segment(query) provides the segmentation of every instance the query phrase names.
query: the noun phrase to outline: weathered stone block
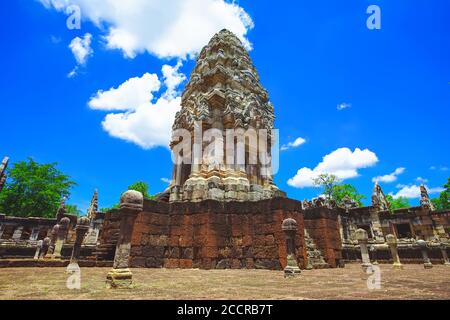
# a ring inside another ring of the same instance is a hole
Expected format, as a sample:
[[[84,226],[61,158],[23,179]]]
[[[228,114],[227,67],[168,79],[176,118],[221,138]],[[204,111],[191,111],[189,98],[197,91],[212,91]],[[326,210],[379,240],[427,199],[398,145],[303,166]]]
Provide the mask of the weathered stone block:
[[[160,258],[151,257],[147,258],[145,263],[147,268],[162,268],[164,265],[164,259]]]
[[[161,246],[148,246],[142,248],[142,255],[145,257],[152,257],[163,258],[164,256],[165,248]]]

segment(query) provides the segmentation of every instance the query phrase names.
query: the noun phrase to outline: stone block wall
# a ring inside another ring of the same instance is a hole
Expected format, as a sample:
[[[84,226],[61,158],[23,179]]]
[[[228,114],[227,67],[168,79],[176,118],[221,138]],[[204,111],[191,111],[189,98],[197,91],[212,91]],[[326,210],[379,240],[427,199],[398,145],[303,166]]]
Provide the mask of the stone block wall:
[[[298,260],[300,267],[306,267],[306,249],[304,239],[304,224],[301,203],[290,199],[277,198],[255,202],[220,202],[211,200],[195,203],[166,203],[151,201],[146,201],[144,211],[138,217],[135,223],[132,240],[131,263],[132,267],[148,267],[222,269],[258,268],[278,270],[286,266],[286,240],[281,228],[283,220],[287,218],[293,218],[297,221],[299,229],[297,234],[296,245]]]
[[[336,210],[332,210],[326,207],[321,207],[317,208],[313,208],[305,210],[304,215],[304,221],[305,227],[319,250],[320,250],[326,262],[332,267],[338,267],[342,259],[342,241],[340,231],[340,226],[338,218],[338,213]]]

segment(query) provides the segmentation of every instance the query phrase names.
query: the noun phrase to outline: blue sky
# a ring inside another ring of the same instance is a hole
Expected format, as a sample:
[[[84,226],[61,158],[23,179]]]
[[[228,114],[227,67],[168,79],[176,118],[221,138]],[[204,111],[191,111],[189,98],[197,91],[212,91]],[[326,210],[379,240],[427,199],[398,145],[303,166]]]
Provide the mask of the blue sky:
[[[345,181],[353,184],[370,199],[374,177],[382,177],[380,183],[386,193],[407,195],[416,204],[417,187],[423,178],[431,191],[437,192],[449,177],[450,55],[450,3],[446,0],[421,1],[415,0],[287,1],[241,1],[229,2],[204,0],[211,5],[199,5],[198,0],[190,0],[192,8],[182,7],[177,0],[159,9],[151,5],[118,9],[105,8],[104,1],[67,0],[81,6],[81,29],[69,30],[66,25],[67,15],[58,5],[66,5],[65,0],[1,1],[0,32],[2,47],[0,54],[0,90],[2,134],[0,156],[8,155],[14,163],[30,156],[40,162],[57,162],[59,169],[68,174],[78,183],[69,201],[86,210],[94,189],[99,188],[100,207],[107,207],[117,202],[121,193],[137,179],[150,183],[152,194],[162,191],[168,186],[161,178],[171,178],[172,164],[168,149],[163,147],[165,136],[161,129],[168,116],[153,126],[141,118],[135,120],[139,128],[129,128],[122,115],[128,112],[140,116],[136,103],[128,100],[114,110],[108,103],[109,99],[123,99],[117,95],[96,96],[99,90],[106,92],[133,78],[130,90],[147,89],[141,100],[152,94],[153,100],[147,102],[146,108],[172,108],[185,83],[182,74],[188,77],[194,65],[192,57],[208,40],[209,34],[227,27],[251,44],[251,56],[275,107],[276,126],[280,131],[280,143],[286,145],[300,137],[306,141],[281,152],[279,173],[275,177],[276,184],[291,197],[298,199],[315,197],[319,191],[299,181],[287,184],[298,172],[314,174],[314,168],[339,166],[347,172]],[[381,30],[368,30],[366,8],[374,3],[381,8]],[[101,125],[108,114],[119,119],[107,121],[109,128]],[[102,100],[95,109],[88,103],[96,97]],[[138,84],[155,85],[151,90]],[[164,77],[161,69],[165,64],[167,73]],[[338,111],[338,104],[347,108]]]

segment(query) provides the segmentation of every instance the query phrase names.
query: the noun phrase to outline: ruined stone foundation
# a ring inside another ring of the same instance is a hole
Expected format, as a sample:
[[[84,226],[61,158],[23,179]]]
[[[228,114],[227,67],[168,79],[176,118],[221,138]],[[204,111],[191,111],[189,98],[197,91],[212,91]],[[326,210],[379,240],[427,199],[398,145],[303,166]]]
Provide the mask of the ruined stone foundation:
[[[135,221],[131,243],[131,267],[168,268],[234,269],[249,268],[280,270],[286,266],[286,240],[281,227],[284,220],[288,218],[294,218],[299,226],[295,239],[295,245],[299,267],[305,269],[308,264],[308,255],[305,240],[305,225],[309,226],[308,232],[329,267],[337,267],[341,259],[341,241],[336,217],[328,208],[319,208],[306,214],[307,221],[300,202],[284,198],[275,198],[254,202],[221,202],[210,200],[194,203],[170,203],[151,201],[145,201],[144,208]],[[104,235],[116,233],[117,223],[109,223],[105,221]],[[101,247],[114,249],[113,237],[104,238]],[[108,219],[115,220],[113,214]],[[114,256],[112,251],[109,256]]]

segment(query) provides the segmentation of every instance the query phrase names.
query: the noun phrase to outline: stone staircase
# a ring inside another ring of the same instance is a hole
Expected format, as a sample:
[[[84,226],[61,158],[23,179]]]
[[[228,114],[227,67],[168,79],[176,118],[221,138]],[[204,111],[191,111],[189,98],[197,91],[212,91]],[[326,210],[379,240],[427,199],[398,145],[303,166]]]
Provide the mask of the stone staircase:
[[[98,261],[113,261],[114,259],[115,251],[117,242],[119,237],[119,233],[118,232],[114,232],[111,236],[107,243],[103,243],[98,245],[93,253],[96,257],[97,262]]]
[[[329,267],[328,263],[326,263],[321,252],[316,246],[313,239],[310,237],[308,232],[305,228],[305,240],[307,252],[308,261],[307,266],[306,268],[310,270],[311,269],[316,269],[329,268]]]

